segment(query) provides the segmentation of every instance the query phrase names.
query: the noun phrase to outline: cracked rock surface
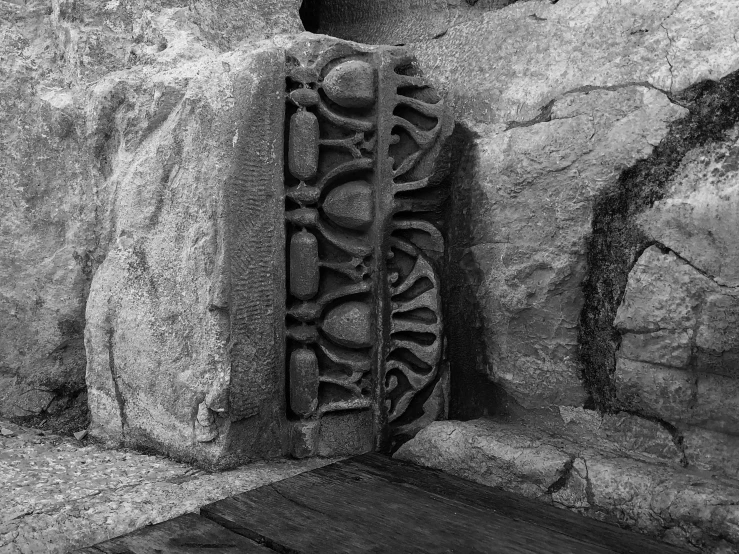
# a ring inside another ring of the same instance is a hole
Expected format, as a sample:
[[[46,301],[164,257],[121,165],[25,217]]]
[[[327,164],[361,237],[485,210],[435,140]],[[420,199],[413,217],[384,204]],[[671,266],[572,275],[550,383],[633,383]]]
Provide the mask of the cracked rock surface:
[[[410,44],[435,87],[445,92],[459,122],[470,134],[459,180],[455,185],[458,211],[452,215],[451,258],[464,269],[466,282],[457,286],[469,288],[472,301],[451,309],[476,314],[482,352],[476,360],[456,366],[463,373],[475,365],[517,403],[532,409],[556,405],[582,406],[593,397],[592,387],[583,381],[584,366],[581,357],[580,321],[586,299],[582,288],[592,264],[588,259],[597,203],[602,200],[604,210],[619,208],[607,204],[609,195],[620,187],[620,174],[643,160],[649,160],[677,123],[692,115],[696,107],[681,98],[682,91],[703,81],[722,79],[739,68],[739,4],[730,0],[658,0],[650,3],[637,0],[564,0],[519,2],[452,27],[442,37]],[[736,220],[736,211],[725,215],[725,230],[716,243],[735,244],[728,229]],[[673,216],[645,214],[655,227]],[[705,255],[723,260],[729,245]],[[705,242],[695,236],[693,250],[700,251]],[[701,237],[710,237],[711,226],[703,228]],[[461,391],[460,401],[474,392]]]
[[[630,456],[620,449],[618,442],[590,435],[585,443],[575,433],[559,430],[555,433],[540,426],[480,419],[465,422],[455,421],[435,422],[397,450],[395,458],[442,470],[490,486],[499,487],[601,520],[646,533],[671,543],[704,552],[736,552],[739,545],[739,481],[692,469],[684,469],[647,454]]]
[[[0,420],[4,432],[0,438],[0,473],[2,480],[0,503],[3,507],[0,517],[0,554],[61,554],[123,534],[145,525],[157,523],[188,512],[196,512],[202,505],[319,467],[334,460],[329,459],[297,461],[278,460],[253,463],[231,471],[211,473],[158,456],[152,456],[124,450],[106,450],[93,443],[47,434]]]
[[[372,44],[399,44],[441,37],[451,28],[468,20],[481,16],[489,11],[502,9],[518,0],[375,0],[371,2],[364,0],[337,0],[322,3],[315,0],[307,0],[303,5],[305,9],[316,9],[320,11],[320,23],[317,32],[353,41]]]

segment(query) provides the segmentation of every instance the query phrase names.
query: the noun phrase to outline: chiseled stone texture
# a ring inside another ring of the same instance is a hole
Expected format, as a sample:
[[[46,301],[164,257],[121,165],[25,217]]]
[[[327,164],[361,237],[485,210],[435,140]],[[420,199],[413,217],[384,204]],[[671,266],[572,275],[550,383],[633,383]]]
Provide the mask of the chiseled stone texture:
[[[135,2],[126,0],[108,2],[57,0],[50,2],[4,2],[0,4],[0,189],[0,368],[0,412],[10,416],[53,415],[84,389],[85,353],[83,342],[86,302],[93,274],[106,255],[109,238],[98,233],[107,215],[101,205],[117,146],[117,109],[128,100],[123,93],[128,81],[136,82],[150,66],[151,74],[171,72],[178,66],[281,33],[299,32],[302,28],[298,15],[300,0]],[[148,118],[143,118],[140,139],[162,124],[183,96],[187,84],[170,73],[168,78],[154,79],[158,87],[147,89]],[[119,87],[107,91],[108,99],[94,99],[101,82],[110,83],[109,73],[118,72]],[[182,69],[183,79],[191,70]]]
[[[602,192],[615,188],[621,171],[648,157],[667,134],[671,123],[687,115],[687,110],[671,101],[668,95],[704,79],[718,79],[739,68],[739,44],[733,39],[739,23],[739,5],[731,0],[683,2],[679,0],[640,1],[562,0],[554,4],[547,1],[520,2],[449,28],[443,37],[410,45],[434,86],[445,92],[459,122],[471,132],[466,176],[457,183],[460,197],[470,198],[462,214],[469,235],[452,242],[464,264],[483,318],[487,374],[525,408],[555,405],[582,406],[585,400],[578,342],[578,324],[583,304],[582,284],[586,273],[586,242],[591,233],[594,201]],[[632,348],[643,350],[635,337]]]
[[[145,455],[130,451],[106,450],[93,443],[44,434],[3,421],[1,426],[14,432],[13,436],[0,436],[0,473],[2,480],[0,499],[3,509],[0,515],[0,551],[4,554],[61,554],[130,532],[145,525],[158,523],[188,512],[196,512],[202,505],[331,463],[334,459],[315,459],[300,461],[279,460],[254,463],[232,471],[211,473],[158,456]]]
[[[685,546],[692,550],[712,553],[735,552],[739,547],[739,482],[673,466],[652,457],[635,458],[617,454],[610,442],[588,439],[587,444],[552,436],[529,427],[490,420],[434,422],[396,452],[395,458],[446,471],[489,486],[496,486],[609,522],[646,533],[674,544]]]

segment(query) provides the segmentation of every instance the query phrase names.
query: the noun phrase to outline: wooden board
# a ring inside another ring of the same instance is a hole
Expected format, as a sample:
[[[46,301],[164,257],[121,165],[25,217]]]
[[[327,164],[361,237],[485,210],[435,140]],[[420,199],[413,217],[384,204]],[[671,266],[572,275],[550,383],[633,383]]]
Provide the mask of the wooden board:
[[[193,554],[197,553],[222,554],[274,554],[274,552],[209,520],[195,514],[186,514],[156,525],[145,527],[127,535],[104,542],[76,552],[82,554]]]
[[[374,453],[344,461],[211,504],[200,509],[202,515],[237,533],[282,553],[412,553],[601,554],[643,554],[651,552],[677,553],[684,551],[601,523],[444,474],[393,461]]]

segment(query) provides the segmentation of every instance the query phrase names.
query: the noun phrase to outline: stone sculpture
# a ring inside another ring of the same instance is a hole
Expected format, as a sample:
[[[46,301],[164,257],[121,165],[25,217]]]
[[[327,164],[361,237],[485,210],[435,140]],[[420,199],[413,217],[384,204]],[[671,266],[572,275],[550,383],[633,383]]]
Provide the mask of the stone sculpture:
[[[411,56],[402,48],[359,49],[349,43],[312,40],[298,43],[287,54],[285,205],[287,252],[286,359],[289,392],[288,418],[293,421],[293,453],[299,455],[330,451],[338,429],[352,428],[352,442],[361,450],[386,445],[396,437],[413,433],[420,425],[444,415],[446,374],[444,359],[443,320],[439,274],[444,251],[440,209],[446,197],[437,172],[439,149],[451,130],[444,104],[418,75]]]
[[[286,48],[269,46],[252,53],[234,53],[227,65],[219,61],[191,86],[233,91],[232,102],[202,111],[201,121],[220,142],[202,142],[183,125],[181,133],[188,146],[181,159],[194,156],[213,171],[202,173],[202,203],[212,202],[212,211],[188,220],[189,230],[200,224],[211,240],[203,256],[203,284],[177,274],[188,271],[198,250],[186,244],[181,252],[170,245],[181,238],[164,226],[144,241],[122,240],[97,273],[99,283],[91,288],[86,334],[92,435],[132,447],[152,448],[211,467],[230,467],[251,459],[290,454],[295,456],[352,454],[390,446],[446,412],[446,374],[440,280],[444,256],[445,146],[452,124],[443,102],[424,82],[404,48],[363,46],[327,37],[303,34]],[[198,332],[162,332],[173,324],[159,315],[165,312]],[[175,147],[180,135],[163,134]]]

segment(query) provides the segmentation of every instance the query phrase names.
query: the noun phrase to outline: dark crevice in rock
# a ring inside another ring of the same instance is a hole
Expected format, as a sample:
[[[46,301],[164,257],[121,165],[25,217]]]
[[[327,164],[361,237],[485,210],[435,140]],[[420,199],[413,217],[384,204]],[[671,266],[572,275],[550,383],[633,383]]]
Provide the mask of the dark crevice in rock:
[[[508,121],[506,126],[505,131],[521,127],[530,127],[542,123],[546,123],[552,121],[552,115],[553,107],[559,99],[570,94],[583,93],[587,93],[600,90],[613,91],[631,87],[645,87],[659,92],[665,95],[672,103],[684,107],[688,108],[682,103],[680,98],[668,91],[659,88],[646,81],[633,81],[612,85],[586,85],[574,88],[566,91],[540,108],[540,114],[533,118],[525,121]],[[560,119],[570,119],[570,117]]]
[[[621,408],[616,397],[612,376],[615,370],[616,354],[621,338],[613,324],[617,310],[622,301],[630,270],[642,252],[653,242],[641,232],[635,223],[635,217],[664,197],[670,178],[674,175],[687,152],[708,143],[725,140],[727,132],[739,122],[739,71],[717,81],[704,81],[674,95],[676,102],[688,108],[689,115],[671,124],[669,132],[649,157],[622,172],[616,187],[603,192],[595,202],[591,236],[588,242],[588,275],[583,285],[585,301],[580,320],[579,339],[584,383],[592,399],[592,404],[603,411],[616,411]]]
[[[573,471],[575,456],[571,456],[571,458],[565,463],[557,480],[550,485],[547,489],[546,494],[551,495],[565,488],[571,477]]]
[[[117,110],[125,103],[125,84],[118,83],[102,98],[97,116],[94,131],[90,137],[90,142],[92,154],[98,165],[99,170],[106,179],[112,174],[114,161],[120,143],[120,139],[116,123]]]
[[[705,270],[699,267],[676,251],[658,241],[652,241],[651,245],[658,247],[664,254],[671,253],[682,262],[689,266],[712,282],[716,286],[724,289],[735,290],[739,288],[736,286],[724,285],[718,282],[715,276],[710,274]]]
[[[586,460],[588,459],[582,458],[583,465],[585,469],[585,474],[583,477],[585,481],[585,493],[588,504],[594,509],[597,505],[594,492],[593,484],[590,478],[588,465]]]
[[[109,369],[111,373],[111,378],[114,389],[115,395],[119,410],[119,414],[121,426],[121,439],[125,441],[125,434],[127,425],[125,407],[125,399],[122,394],[118,380],[116,369],[114,351],[114,331],[112,326],[110,326],[107,331],[107,340]]]
[[[515,128],[524,127],[530,127],[541,123],[550,122],[552,119],[552,110],[556,100],[553,99],[541,108],[540,109],[540,114],[529,120],[520,122],[514,121],[509,121],[506,126],[505,131]]]
[[[486,416],[507,416],[508,408],[512,401],[501,387],[492,382],[488,377],[490,362],[487,356],[485,337],[485,317],[477,291],[484,283],[485,276],[469,248],[473,245],[473,231],[469,214],[477,201],[474,170],[479,166],[477,158],[479,154],[473,146],[474,135],[472,131],[458,123],[450,141],[451,158],[450,165],[457,170],[451,177],[451,204],[447,212],[449,234],[446,269],[443,281],[443,291],[447,334],[447,356],[450,366],[450,397],[449,418],[465,420]]]
[[[665,90],[645,81],[632,81],[613,85],[601,85],[597,86],[593,85],[585,85],[566,91],[562,96],[575,93],[585,93],[599,90],[614,91],[626,88],[635,87],[643,87],[658,91],[666,96],[674,103],[679,105],[679,99],[673,97],[670,91]]]

